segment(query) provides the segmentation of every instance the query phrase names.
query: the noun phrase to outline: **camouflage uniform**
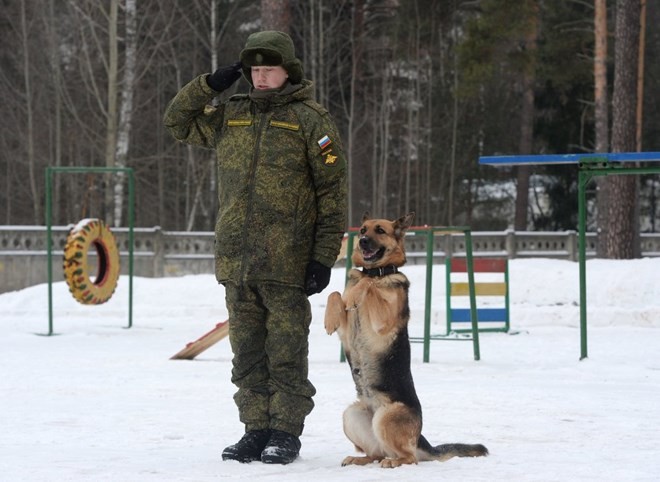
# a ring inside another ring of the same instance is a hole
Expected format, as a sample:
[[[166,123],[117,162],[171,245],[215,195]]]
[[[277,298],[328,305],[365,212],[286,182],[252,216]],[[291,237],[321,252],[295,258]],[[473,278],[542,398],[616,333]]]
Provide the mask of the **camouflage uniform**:
[[[249,431],[272,427],[298,436],[302,433],[304,419],[312,409],[315,390],[308,378],[308,339],[311,311],[303,289],[308,261],[315,260],[328,267],[334,265],[346,224],[346,163],[334,122],[324,108],[313,100],[313,83],[301,78],[299,83],[285,85],[277,95],[262,97],[255,95],[234,95],[216,108],[209,108],[208,103],[219,94],[208,86],[205,75],[201,75],[182,88],[168,106],[163,122],[175,138],[186,143],[216,150],[219,208],[215,232],[216,279],[226,287],[226,301],[229,312],[230,340],[234,355],[232,379],[239,389],[235,396],[241,420]],[[249,69],[244,68],[245,76],[250,82]]]

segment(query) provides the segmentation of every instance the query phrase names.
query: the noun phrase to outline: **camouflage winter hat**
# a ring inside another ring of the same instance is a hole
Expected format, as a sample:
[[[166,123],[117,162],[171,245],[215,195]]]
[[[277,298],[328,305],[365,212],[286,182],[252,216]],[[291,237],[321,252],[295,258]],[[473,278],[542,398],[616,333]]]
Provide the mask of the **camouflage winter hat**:
[[[245,47],[241,52],[239,57],[243,67],[243,71],[246,78],[251,81],[250,67],[255,66],[282,66],[288,73],[291,84],[299,84],[303,78],[303,71],[301,61],[295,57],[295,50],[291,37],[285,33],[277,31],[262,31],[250,35],[247,40]]]

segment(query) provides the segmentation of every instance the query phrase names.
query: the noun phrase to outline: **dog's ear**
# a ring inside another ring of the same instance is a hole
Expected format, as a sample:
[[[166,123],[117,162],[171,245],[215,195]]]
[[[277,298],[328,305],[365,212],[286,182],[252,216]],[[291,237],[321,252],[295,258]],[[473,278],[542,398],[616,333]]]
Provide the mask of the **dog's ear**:
[[[411,212],[401,217],[394,222],[395,235],[401,236],[405,230],[407,230],[411,225],[413,221],[415,216],[415,212]]]
[[[411,226],[413,221],[415,217],[415,212],[409,212],[409,213],[402,217],[397,220],[397,224],[398,224],[400,229],[407,229]]]
[[[371,218],[369,211],[365,211],[363,215],[361,223],[363,223]]]

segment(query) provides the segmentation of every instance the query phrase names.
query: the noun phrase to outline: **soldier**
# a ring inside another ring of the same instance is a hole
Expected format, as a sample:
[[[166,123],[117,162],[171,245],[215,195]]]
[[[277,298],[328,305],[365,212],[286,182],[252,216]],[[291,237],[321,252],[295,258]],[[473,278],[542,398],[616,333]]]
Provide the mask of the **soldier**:
[[[222,459],[243,462],[259,460],[265,463],[288,464],[298,456],[304,421],[314,406],[312,398],[316,391],[308,377],[308,340],[311,310],[307,297],[320,292],[328,285],[346,225],[346,162],[334,122],[326,109],[313,100],[313,83],[304,78],[301,62],[296,58],[292,39],[283,32],[263,31],[249,36],[239,62],[199,76],[182,88],[166,108],[164,124],[177,141],[216,150],[219,209],[215,231],[216,279],[224,285],[229,318],[229,337],[233,355],[232,381],[238,388],[234,398],[245,433],[237,443],[224,449]],[[208,106],[212,99],[232,85],[242,74],[251,85],[249,93],[233,95],[214,109]]]

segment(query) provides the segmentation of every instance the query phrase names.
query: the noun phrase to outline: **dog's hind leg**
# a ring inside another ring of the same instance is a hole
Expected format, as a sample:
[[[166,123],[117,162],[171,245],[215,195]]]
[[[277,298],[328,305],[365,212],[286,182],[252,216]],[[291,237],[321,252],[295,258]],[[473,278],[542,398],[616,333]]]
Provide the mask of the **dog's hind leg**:
[[[398,467],[405,464],[417,464],[417,442],[421,432],[421,418],[413,409],[401,403],[397,402],[378,409],[374,415],[373,425],[375,434],[379,440],[387,457],[381,461],[381,467],[388,468]]]
[[[334,333],[341,326],[345,326],[347,322],[347,317],[345,305],[340,293],[335,291],[331,293],[328,297],[325,314],[324,325],[326,332],[330,335]]]
[[[380,444],[373,431],[372,424],[373,412],[364,403],[357,401],[346,409],[343,416],[343,426],[345,434],[355,446],[356,450],[367,454],[360,457],[348,456],[342,461],[342,466],[351,465],[366,465],[376,461],[381,461],[384,457]]]

